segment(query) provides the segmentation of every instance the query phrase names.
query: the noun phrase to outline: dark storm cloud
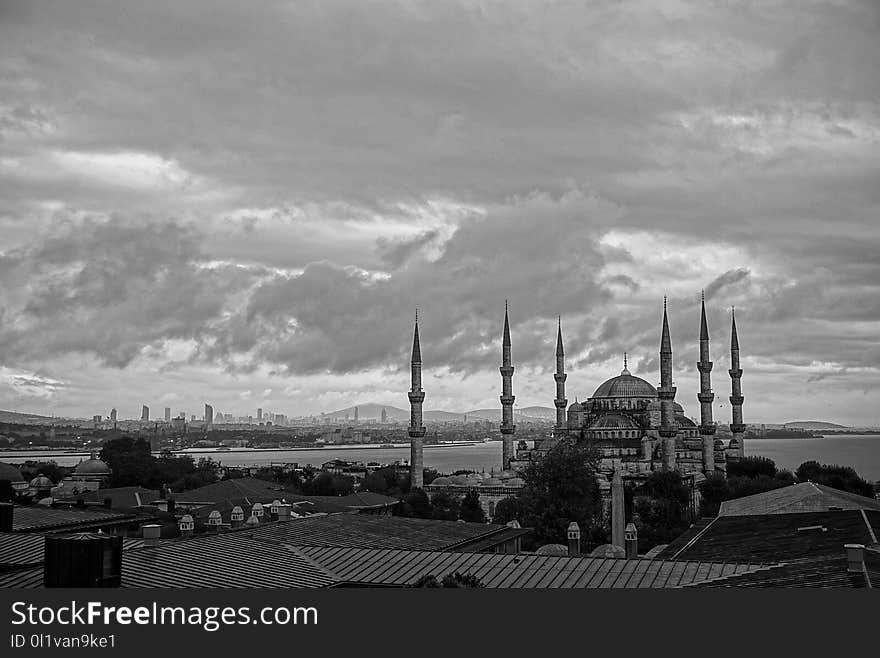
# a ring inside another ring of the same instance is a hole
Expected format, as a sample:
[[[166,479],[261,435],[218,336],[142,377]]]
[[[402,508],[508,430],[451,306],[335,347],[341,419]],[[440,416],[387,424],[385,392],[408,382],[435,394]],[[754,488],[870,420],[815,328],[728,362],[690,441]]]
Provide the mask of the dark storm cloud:
[[[466,377],[496,365],[503,299],[510,298],[517,365],[551,370],[555,317],[561,313],[571,363],[590,371],[627,351],[639,372],[656,371],[661,296],[668,293],[677,365],[693,371],[701,288],[705,288],[714,353],[725,353],[731,305],[736,305],[744,348],[777,378],[787,368],[812,369],[841,391],[852,385],[834,371],[873,368],[861,381],[876,381],[880,286],[880,233],[877,229],[880,169],[880,7],[874,2],[595,2],[198,2],[181,3],[5,2],[0,8],[0,188],[2,361],[42,360],[53,378],[51,359],[72,353],[94,354],[109,367],[131,366],[145,349],[179,340],[191,346],[170,361],[205,365],[226,373],[252,373],[264,366],[292,376],[405,366],[414,306],[422,308],[425,357]]]

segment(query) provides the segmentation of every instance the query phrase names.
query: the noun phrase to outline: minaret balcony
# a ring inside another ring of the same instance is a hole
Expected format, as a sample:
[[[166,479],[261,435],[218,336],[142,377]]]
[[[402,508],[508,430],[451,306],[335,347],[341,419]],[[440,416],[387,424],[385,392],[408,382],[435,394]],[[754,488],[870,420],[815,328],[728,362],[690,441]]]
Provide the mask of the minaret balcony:
[[[677,388],[673,386],[662,386],[657,389],[658,399],[661,400],[673,400],[676,394]]]
[[[426,428],[423,426],[419,427],[410,427],[408,430],[408,436],[411,438],[417,438],[424,437],[426,433]]]
[[[408,394],[409,403],[414,404],[419,404],[423,402],[425,398],[425,391],[410,391]]]
[[[698,430],[701,435],[706,435],[710,436],[715,434],[717,429],[717,423],[713,422],[705,423],[699,425]]]
[[[516,424],[511,424],[509,425],[500,425],[500,433],[504,435],[511,434],[515,434]]]
[[[501,395],[499,399],[502,405],[506,406],[514,404],[515,399],[514,395],[507,396]]]
[[[705,393],[702,392],[697,394],[697,398],[700,403],[707,403],[711,404],[714,400],[714,393],[710,391]]]
[[[499,368],[500,374],[504,377],[511,377],[514,372],[514,366],[502,366]]]
[[[554,376],[554,380],[558,383],[564,383],[567,379],[567,374],[565,373],[555,373]]]
[[[735,434],[739,434],[744,433],[746,427],[745,424],[739,423],[740,424],[735,423],[731,423],[729,427],[731,432]]]
[[[567,408],[568,400],[564,398],[562,399],[556,399],[554,400],[554,404],[557,409],[563,409]]]
[[[731,395],[729,398],[731,405],[737,406],[741,406],[744,401],[744,396],[740,395]]]
[[[713,366],[713,362],[709,361],[700,361],[696,363],[699,373],[706,373],[711,372]]]
[[[742,377],[743,371],[744,370],[737,368],[739,369],[731,369],[728,371],[731,378],[734,379],[738,379]]]

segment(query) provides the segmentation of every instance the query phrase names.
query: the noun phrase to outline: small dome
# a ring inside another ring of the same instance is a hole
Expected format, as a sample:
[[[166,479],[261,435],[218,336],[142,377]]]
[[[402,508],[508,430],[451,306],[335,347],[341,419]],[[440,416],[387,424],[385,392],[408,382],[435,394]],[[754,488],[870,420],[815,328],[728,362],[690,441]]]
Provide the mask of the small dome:
[[[260,523],[259,519],[256,515],[252,514],[248,519],[245,524],[245,525],[250,526],[258,526]]]
[[[677,426],[680,428],[695,429],[697,427],[693,420],[688,417],[684,415],[676,415]]]
[[[16,483],[25,482],[19,470],[13,465],[0,462],[0,481],[8,481],[12,483]]]
[[[264,509],[262,503],[258,502],[252,506],[252,515],[258,518],[262,517],[264,513]]]
[[[111,468],[104,462],[98,458],[97,453],[93,451],[91,454],[90,459],[81,462],[75,467],[74,472],[77,475],[89,475],[96,476],[111,475]]]
[[[460,475],[455,476],[451,476],[449,479],[450,484],[457,485],[463,485],[467,484],[467,480],[466,476]]]
[[[715,439],[714,444],[715,449],[719,450],[723,450],[725,447],[723,440],[719,439]]]
[[[583,406],[582,403],[577,402],[573,402],[569,407],[568,410],[574,412],[579,412],[583,410]]]
[[[549,556],[568,556],[568,547],[562,544],[547,544],[539,547],[536,551],[536,555]]]
[[[637,426],[633,420],[625,415],[613,413],[609,413],[601,416],[591,425],[589,429],[637,429]]]
[[[494,477],[490,477],[483,482],[483,486],[502,486],[503,484],[500,479]]]
[[[31,480],[30,486],[34,488],[50,488],[54,486],[54,482],[44,475],[41,475]]]
[[[626,556],[625,550],[621,547],[610,544],[602,544],[596,548],[590,553],[590,557],[605,558],[625,558]]]
[[[231,521],[240,521],[244,520],[244,513],[243,509],[239,506],[235,506],[231,511]]]
[[[446,476],[441,476],[436,478],[432,481],[431,485],[436,485],[440,486],[447,485],[451,484],[451,479]]]
[[[222,518],[220,512],[217,510],[213,510],[209,515],[209,520],[214,519],[220,520]]]

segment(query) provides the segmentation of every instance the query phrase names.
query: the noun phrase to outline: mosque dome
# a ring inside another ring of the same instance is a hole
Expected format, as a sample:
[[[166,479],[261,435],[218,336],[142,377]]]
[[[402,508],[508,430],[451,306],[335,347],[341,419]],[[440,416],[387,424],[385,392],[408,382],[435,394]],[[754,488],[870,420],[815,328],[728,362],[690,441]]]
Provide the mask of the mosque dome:
[[[449,476],[441,476],[434,479],[431,483],[432,485],[436,485],[440,486],[447,485],[451,484]]]
[[[44,475],[41,475],[31,480],[30,487],[40,489],[44,489],[53,487],[54,483],[49,478]]]
[[[8,481],[12,483],[20,483],[25,481],[20,472],[15,466],[1,462],[0,463],[0,481]]]
[[[80,462],[74,469],[74,475],[100,476],[111,475],[111,469],[107,464],[98,458],[96,452],[92,452],[89,460]]]
[[[599,386],[591,398],[657,398],[657,392],[655,388],[647,381],[638,377],[631,375],[629,371],[625,368],[620,375],[607,380]]]
[[[568,556],[568,547],[562,544],[547,544],[541,546],[535,551],[536,555],[549,556]]]
[[[697,426],[693,420],[683,414],[679,415],[677,413],[676,418],[678,428],[683,429],[696,429]]]

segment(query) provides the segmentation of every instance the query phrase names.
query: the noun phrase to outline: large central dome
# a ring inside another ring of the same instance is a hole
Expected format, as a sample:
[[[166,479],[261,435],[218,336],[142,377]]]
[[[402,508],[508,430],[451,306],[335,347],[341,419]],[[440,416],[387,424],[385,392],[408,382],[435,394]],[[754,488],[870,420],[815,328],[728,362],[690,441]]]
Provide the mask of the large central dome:
[[[593,394],[593,398],[647,398],[656,399],[657,395],[657,391],[650,383],[643,379],[633,376],[625,368],[621,375],[611,378],[600,385]]]

